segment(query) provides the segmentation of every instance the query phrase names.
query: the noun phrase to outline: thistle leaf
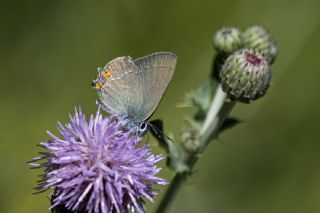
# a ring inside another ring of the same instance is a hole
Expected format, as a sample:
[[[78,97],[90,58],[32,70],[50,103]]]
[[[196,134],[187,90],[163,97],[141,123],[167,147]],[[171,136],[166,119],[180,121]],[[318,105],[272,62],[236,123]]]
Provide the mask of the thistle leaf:
[[[216,83],[213,79],[209,79],[197,88],[191,91],[186,94],[185,101],[183,105],[184,106],[195,108],[197,111],[197,115],[196,113],[195,119],[204,119],[205,116],[210,106],[213,97],[215,86],[216,88]]]

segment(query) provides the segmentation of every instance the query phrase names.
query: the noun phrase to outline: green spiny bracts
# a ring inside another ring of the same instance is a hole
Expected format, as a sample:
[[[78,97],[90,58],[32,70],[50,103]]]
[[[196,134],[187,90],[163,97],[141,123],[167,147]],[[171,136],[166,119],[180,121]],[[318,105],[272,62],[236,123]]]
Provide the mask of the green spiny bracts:
[[[216,50],[217,52],[226,54],[230,54],[239,49],[242,47],[241,34],[240,30],[238,28],[230,27],[224,27],[214,34],[213,39],[213,46]]]
[[[277,47],[272,38],[265,28],[264,28],[260,26],[254,26],[247,28],[242,34],[242,39],[244,47],[245,48],[249,49],[253,49],[258,52],[264,57],[265,57],[267,61],[271,64],[274,62],[277,55]]]
[[[231,99],[237,100],[241,102],[247,103],[251,101],[255,100],[265,95],[268,88],[269,88],[271,77],[271,70],[269,64],[263,56],[253,50],[242,49],[237,51],[228,57],[221,70],[220,75],[221,82],[223,91],[227,93]]]

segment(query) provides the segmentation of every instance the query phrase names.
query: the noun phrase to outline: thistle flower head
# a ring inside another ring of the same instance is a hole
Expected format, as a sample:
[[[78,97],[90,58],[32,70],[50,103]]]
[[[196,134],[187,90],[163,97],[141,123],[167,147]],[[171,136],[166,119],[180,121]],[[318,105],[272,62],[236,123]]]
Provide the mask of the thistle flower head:
[[[73,212],[103,213],[120,212],[129,212],[134,211],[145,212],[143,197],[144,198],[153,202],[153,198],[157,193],[152,187],[153,183],[161,185],[166,184],[165,180],[155,176],[161,170],[154,165],[163,158],[160,154],[156,156],[151,153],[149,145],[142,145],[138,146],[138,141],[142,138],[132,135],[130,131],[124,131],[122,127],[121,122],[112,117],[103,117],[98,110],[95,116],[91,116],[88,122],[81,110],[76,111],[75,115],[70,117],[70,123],[63,125],[59,123],[58,127],[61,137],[56,136],[48,132],[52,139],[48,141],[38,144],[47,150],[47,152],[41,152],[41,157],[34,158],[31,164],[37,168],[45,168],[45,173],[37,188],[40,191],[44,191],[54,187],[54,194],[51,208],[58,206],[63,206]]]
[[[253,49],[258,52],[264,57],[265,57],[267,61],[271,64],[275,61],[277,54],[277,47],[273,40],[271,36],[267,31],[266,29],[260,26],[254,26],[247,28],[242,34],[242,38],[244,46],[244,48],[251,49]]]
[[[224,27],[214,34],[213,39],[213,45],[215,49],[219,52],[226,54],[230,54],[237,50],[241,48],[242,44],[241,38],[241,34],[240,30],[234,27]]]
[[[242,49],[229,56],[224,64],[220,73],[220,77],[223,91],[225,92],[232,98],[245,103],[255,100],[265,95],[268,88],[269,88],[271,77],[271,71],[270,66],[264,57],[252,50]]]

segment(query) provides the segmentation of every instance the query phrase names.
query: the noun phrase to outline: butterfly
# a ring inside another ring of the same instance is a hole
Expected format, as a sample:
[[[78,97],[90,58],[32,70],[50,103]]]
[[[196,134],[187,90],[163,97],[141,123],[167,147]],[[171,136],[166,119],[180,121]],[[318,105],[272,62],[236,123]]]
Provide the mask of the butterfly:
[[[99,97],[99,101],[98,102],[102,109],[111,114],[124,118],[126,127],[133,130],[133,132],[142,133],[147,130],[148,124],[146,121],[154,112],[159,104],[174,74],[177,61],[177,58],[175,54],[168,52],[157,52],[134,60],[129,56],[117,57],[106,64],[104,68],[98,68],[98,76],[93,82],[93,87],[97,90]]]

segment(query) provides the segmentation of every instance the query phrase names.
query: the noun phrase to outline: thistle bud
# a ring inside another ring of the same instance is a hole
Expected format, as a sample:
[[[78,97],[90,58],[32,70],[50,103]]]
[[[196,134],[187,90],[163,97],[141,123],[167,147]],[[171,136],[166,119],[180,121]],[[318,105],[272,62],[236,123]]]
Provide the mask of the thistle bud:
[[[264,28],[260,26],[253,26],[251,27],[246,29],[242,34],[242,39],[244,47],[245,48],[249,49],[253,49],[258,52],[264,57],[265,57],[269,64],[271,64],[274,62],[277,55],[277,47],[272,38],[265,28]]]
[[[232,27],[225,27],[216,32],[216,33],[213,37],[213,47],[219,52],[226,54],[230,54],[239,49],[242,47],[241,34],[240,30],[236,28]]]
[[[258,53],[253,50],[243,49],[237,51],[228,57],[221,70],[220,75],[221,82],[223,91],[227,93],[231,99],[237,100],[241,102],[247,103],[253,100],[255,100],[265,95],[268,88],[269,88],[271,77],[271,71],[270,66],[266,59]]]

